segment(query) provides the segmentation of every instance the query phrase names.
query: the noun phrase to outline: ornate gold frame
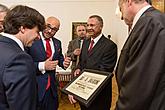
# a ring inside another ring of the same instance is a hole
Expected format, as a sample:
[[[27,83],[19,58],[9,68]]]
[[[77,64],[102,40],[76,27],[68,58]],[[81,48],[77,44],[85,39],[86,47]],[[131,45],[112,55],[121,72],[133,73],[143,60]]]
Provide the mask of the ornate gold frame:
[[[76,38],[77,34],[76,36],[76,29],[77,25],[84,24],[82,25],[86,25],[88,23],[86,22],[72,22],[72,40]]]
[[[152,4],[155,8],[160,10],[161,11],[165,13],[165,0],[152,0]]]

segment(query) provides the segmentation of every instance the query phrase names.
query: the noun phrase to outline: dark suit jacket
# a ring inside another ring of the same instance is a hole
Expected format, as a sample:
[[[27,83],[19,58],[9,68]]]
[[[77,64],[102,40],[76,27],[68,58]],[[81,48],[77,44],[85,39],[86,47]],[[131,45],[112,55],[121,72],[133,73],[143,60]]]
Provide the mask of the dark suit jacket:
[[[119,88],[119,98],[117,102],[116,109],[117,110],[165,110],[165,55],[165,15],[161,14],[160,12],[151,7],[145,12],[143,14],[137,22],[135,26],[129,36],[121,52],[116,72],[117,80]]]
[[[88,54],[88,50],[90,42],[90,39],[84,40],[82,50],[80,57],[80,61],[78,67],[79,68],[82,70],[85,69],[91,69],[103,71],[109,72],[113,72],[116,63],[117,57],[117,48],[116,44],[112,41],[108,39],[103,35],[102,36],[99,40],[95,45],[92,50],[90,55]],[[89,107],[88,109],[86,107],[86,110],[109,110],[110,109],[111,99],[112,98],[111,96],[112,92],[111,87],[111,79],[108,84],[106,86],[96,98]]]
[[[46,91],[46,90],[48,75],[49,74],[51,78],[51,88],[53,92],[53,96],[56,97],[57,97],[57,85],[58,83],[55,78],[55,71],[46,71],[46,73],[44,74],[41,73],[41,71],[39,71],[38,66],[39,62],[42,62],[46,60],[47,58],[46,59],[46,54],[42,40],[41,39],[36,41],[35,41],[32,46],[32,47],[28,49],[28,52],[32,57],[34,61],[37,73],[37,77],[38,89],[39,101],[41,101],[42,100],[44,95]],[[52,38],[54,44],[55,52],[53,55],[53,60],[57,60],[59,61],[58,65],[63,68],[63,64],[64,58],[62,52],[61,43],[58,39],[54,38]]]
[[[36,89],[36,75],[35,70],[33,65],[33,61],[32,59],[26,52],[22,51],[22,50],[16,42],[11,39],[0,35],[0,110],[36,110],[36,103],[37,99],[36,98],[37,94]]]
[[[73,53],[75,49],[80,48],[80,38],[77,38],[69,42],[67,53],[68,54],[66,55],[71,57],[72,65],[71,64],[72,73],[75,69],[76,67],[77,57],[78,59],[77,55],[74,55]]]

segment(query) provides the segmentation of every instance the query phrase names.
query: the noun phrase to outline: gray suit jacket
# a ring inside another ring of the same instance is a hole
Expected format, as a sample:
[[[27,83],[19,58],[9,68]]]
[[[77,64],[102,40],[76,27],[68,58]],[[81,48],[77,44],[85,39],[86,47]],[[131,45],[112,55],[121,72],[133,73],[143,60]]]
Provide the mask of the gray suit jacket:
[[[116,106],[116,110],[165,110],[165,55],[165,14],[163,14],[151,7],[147,10],[143,14],[139,19],[130,34],[121,52],[116,72],[118,86],[119,88],[119,97]]]
[[[11,39],[0,35],[0,110],[36,110],[36,100],[37,102],[36,95],[37,95],[36,90],[36,75],[32,59],[29,55],[20,48],[16,42]]]
[[[71,67],[73,73],[76,67],[76,63],[78,59],[78,56],[74,55],[73,53],[75,49],[80,48],[80,38],[77,38],[69,42],[67,53],[68,54],[66,55],[71,57],[72,64]]]

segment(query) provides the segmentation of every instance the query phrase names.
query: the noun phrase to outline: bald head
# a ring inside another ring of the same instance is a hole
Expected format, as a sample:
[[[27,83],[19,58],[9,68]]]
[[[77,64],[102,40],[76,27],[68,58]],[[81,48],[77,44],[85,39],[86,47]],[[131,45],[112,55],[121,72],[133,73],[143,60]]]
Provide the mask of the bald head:
[[[51,17],[53,16],[49,17],[46,19],[46,28],[43,32],[43,36],[46,38],[52,38],[56,33],[59,29],[60,27],[60,23],[59,19],[58,19],[55,17]]]
[[[59,19],[58,19],[55,17],[48,17],[46,21],[46,24],[50,24],[52,26],[57,28],[58,30],[60,26],[60,22]]]

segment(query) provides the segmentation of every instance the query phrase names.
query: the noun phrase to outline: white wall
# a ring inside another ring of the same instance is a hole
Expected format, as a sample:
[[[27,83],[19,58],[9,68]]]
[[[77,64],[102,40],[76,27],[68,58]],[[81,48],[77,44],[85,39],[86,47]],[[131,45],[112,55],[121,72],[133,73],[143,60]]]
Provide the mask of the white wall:
[[[56,37],[62,41],[63,48],[63,52],[64,54],[67,50],[68,42],[71,40],[72,36],[72,22],[86,22],[89,16],[95,14],[102,16],[104,23],[103,33],[107,36],[109,34],[111,35],[111,39],[118,45],[118,53],[120,53],[120,49],[122,48],[124,42],[125,42],[127,34],[127,26],[119,19],[121,18],[116,17],[115,12],[118,0],[0,0],[0,4],[1,3],[8,6],[9,7],[19,4],[26,5],[34,8],[41,12],[45,17],[52,16],[54,16],[60,19],[61,23],[61,26],[59,31],[57,32]]]

